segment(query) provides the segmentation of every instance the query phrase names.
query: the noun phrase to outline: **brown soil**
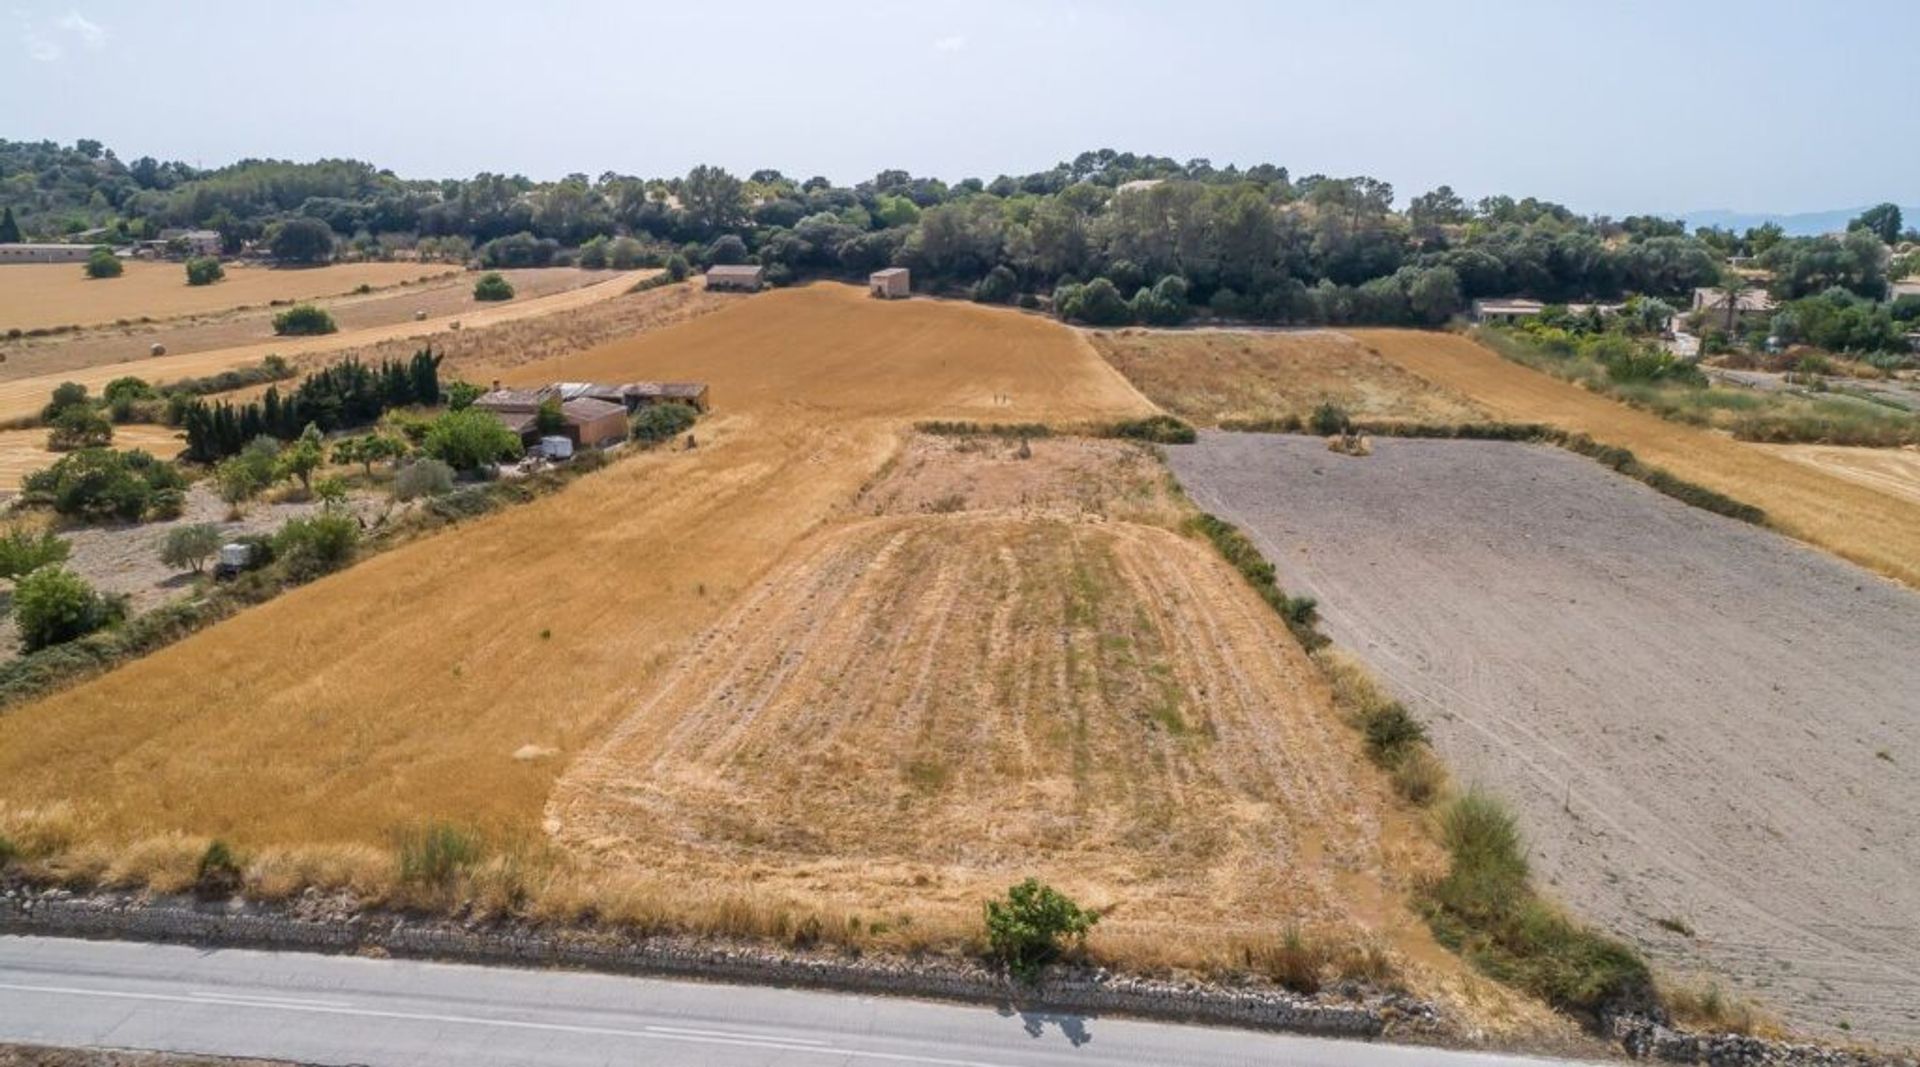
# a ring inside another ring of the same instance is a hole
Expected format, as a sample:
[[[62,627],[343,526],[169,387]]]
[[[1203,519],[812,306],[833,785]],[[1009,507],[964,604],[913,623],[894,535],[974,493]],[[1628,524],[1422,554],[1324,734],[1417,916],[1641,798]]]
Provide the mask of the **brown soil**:
[[[1920,585],[1920,503],[1783,458],[1759,447],[1669,421],[1632,408],[1512,362],[1459,335],[1398,330],[1362,330],[1352,335],[1412,372],[1471,397],[1504,419],[1548,423],[1632,450],[1643,461],[1763,509],[1771,526],[1911,585]]]
[[[1462,395],[1425,381],[1344,334],[1321,330],[1286,331],[1156,330],[1132,329],[1090,334],[1100,353],[1160,406],[1197,425],[1212,426],[1228,420],[1272,420],[1308,417],[1322,403],[1336,403],[1352,417],[1375,420],[1461,422],[1484,418],[1486,411]]]
[[[1292,592],[1317,597],[1334,641],[1358,654],[1427,724],[1440,751],[1464,783],[1484,783],[1520,809],[1537,875],[1585,916],[1643,945],[1674,974],[1698,970],[1806,1030],[1904,1045],[1920,1039],[1920,838],[1906,829],[1920,824],[1920,659],[1920,595],[1773,533],[1688,507],[1561,449],[1493,442],[1377,440],[1371,458],[1332,456],[1316,438],[1208,434],[1199,445],[1169,448],[1171,463],[1198,505],[1248,529]]]
[[[285,1061],[203,1056],[179,1053],[105,1049],[75,1049],[0,1043],[0,1067],[298,1067]]]
[[[228,263],[225,280],[208,286],[187,286],[183,264],[176,262],[134,261],[125,263],[123,276],[110,279],[88,279],[79,264],[9,265],[0,279],[0,330],[99,324],[148,317],[159,319],[269,303],[274,300],[302,300],[350,293],[364,283],[376,289],[460,270],[444,263],[369,262],[294,269]]]
[[[259,343],[275,343],[271,320],[283,307],[256,307],[150,325],[105,326],[76,333],[0,343],[0,380],[47,375],[106,364],[138,363],[126,372],[147,374],[152,344],[162,344],[169,355],[183,355]],[[472,286],[477,274],[453,273],[401,289],[390,289],[313,301],[330,312],[343,333],[410,322],[421,312],[434,319],[497,306],[473,301]],[[561,267],[502,271],[516,289],[516,301],[531,300],[605,280],[608,274]]]

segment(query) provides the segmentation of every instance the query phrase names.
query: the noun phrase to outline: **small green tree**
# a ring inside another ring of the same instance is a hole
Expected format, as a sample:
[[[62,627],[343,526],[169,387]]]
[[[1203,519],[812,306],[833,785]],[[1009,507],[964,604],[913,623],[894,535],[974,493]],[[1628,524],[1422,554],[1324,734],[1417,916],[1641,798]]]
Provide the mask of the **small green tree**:
[[[1029,980],[1061,954],[1068,941],[1079,945],[1098,920],[1098,912],[1082,908],[1063,894],[1032,877],[1009,889],[1005,899],[985,903],[985,920],[991,952],[1017,976]]]
[[[561,401],[558,397],[550,396],[543,399],[539,404],[536,411],[536,430],[543,435],[559,434],[565,428],[565,419]]]
[[[1003,264],[996,266],[974,286],[972,297],[976,302],[1002,304],[1010,302],[1018,291],[1018,279],[1011,269]]]
[[[11,205],[0,209],[0,244],[21,243],[23,239],[21,231],[16,221]]]
[[[16,582],[12,608],[23,651],[30,652],[75,639],[119,621],[125,614],[124,599],[100,596],[84,579],[56,564],[34,570]]]
[[[53,421],[48,435],[47,446],[50,451],[70,451],[86,448],[103,447],[111,443],[113,432],[112,424],[103,413],[89,405],[72,405],[60,410]]]
[[[212,257],[195,257],[187,260],[185,266],[187,282],[189,286],[208,286],[224,278],[224,269],[219,259]]]
[[[484,389],[476,384],[462,380],[455,380],[447,385],[443,391],[446,403],[450,410],[461,410],[471,406],[473,402],[485,393]]]
[[[83,267],[85,275],[90,279],[109,279],[121,276],[125,267],[109,247],[101,246],[93,249]]]
[[[697,418],[697,411],[689,405],[676,402],[669,402],[643,407],[633,418],[631,424],[631,439],[646,445],[653,445],[676,436],[693,426]]]
[[[224,539],[219,527],[212,524],[198,523],[176,527],[168,533],[162,545],[159,557],[162,563],[177,569],[187,569],[196,574],[202,573],[206,562],[217,553]]]
[[[398,469],[393,484],[393,496],[403,502],[423,496],[437,496],[450,491],[454,483],[454,470],[448,464],[430,457],[422,457]]]
[[[324,511],[313,516],[289,520],[273,538],[274,556],[281,561],[288,575],[296,580],[308,580],[335,570],[351,561],[357,549],[360,533],[358,520],[347,514],[335,511]]]
[[[406,454],[407,446],[399,439],[387,434],[372,434],[340,441],[335,447],[333,457],[335,463],[356,463],[362,465],[364,473],[370,478],[372,465],[376,462],[398,459]]]
[[[48,530],[37,534],[17,526],[0,533],[0,578],[15,580],[42,566],[63,562],[69,555],[71,545]]]
[[[49,423],[56,419],[63,410],[69,407],[88,405],[90,401],[85,385],[73,382],[63,382],[52,391],[48,404],[41,411],[42,420]]]
[[[276,315],[273,320],[273,327],[276,334],[293,336],[330,334],[337,331],[337,326],[333,318],[326,310],[310,304],[301,304],[290,308]]]
[[[294,478],[300,483],[303,493],[310,494],[312,489],[312,474],[325,464],[326,454],[323,436],[317,425],[309,423],[299,438],[281,450],[275,460],[274,478]]]
[[[320,501],[324,509],[333,510],[344,507],[348,497],[348,489],[345,480],[338,476],[330,476],[315,481],[312,491],[314,497]]]
[[[683,254],[675,253],[668,257],[665,264],[665,269],[668,277],[675,282],[683,281],[689,276],[691,268],[687,259]]]
[[[521,438],[491,413],[473,408],[443,413],[428,426],[422,446],[428,455],[441,460],[457,470],[475,470],[518,457],[522,451]]]
[[[514,289],[510,282],[497,272],[487,272],[476,282],[473,291],[474,299],[480,301],[503,301],[512,299],[515,294]]]

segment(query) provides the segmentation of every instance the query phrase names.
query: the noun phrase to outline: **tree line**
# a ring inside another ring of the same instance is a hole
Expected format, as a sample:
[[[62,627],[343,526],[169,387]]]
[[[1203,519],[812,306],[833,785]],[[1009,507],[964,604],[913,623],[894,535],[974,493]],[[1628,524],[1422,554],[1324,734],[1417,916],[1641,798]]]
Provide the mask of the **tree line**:
[[[412,405],[431,406],[439,403],[443,395],[439,379],[440,356],[426,348],[405,361],[388,359],[373,367],[351,358],[308,375],[283,399],[277,386],[270,386],[260,400],[246,403],[193,401],[180,415],[186,438],[186,457],[199,463],[212,463],[241,453],[252,441],[263,436],[285,441],[297,440],[309,425],[324,433],[373,424],[389,409]]]

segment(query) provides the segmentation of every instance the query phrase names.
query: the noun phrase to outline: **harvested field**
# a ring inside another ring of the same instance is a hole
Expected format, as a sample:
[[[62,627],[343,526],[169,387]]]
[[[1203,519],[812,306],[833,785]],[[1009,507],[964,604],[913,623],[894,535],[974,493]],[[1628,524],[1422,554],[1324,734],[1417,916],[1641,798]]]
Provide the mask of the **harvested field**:
[[[1102,356],[1160,406],[1196,425],[1215,426],[1227,420],[1261,421],[1308,417],[1321,404],[1331,402],[1358,419],[1457,423],[1486,418],[1486,411],[1464,396],[1419,377],[1347,335],[1327,330],[1259,331],[1126,329],[1091,333],[1091,340]]]
[[[1920,775],[1920,596],[1777,535],[1687,507],[1557,448],[1492,442],[1377,440],[1372,458],[1339,457],[1311,438],[1206,433],[1198,445],[1168,448],[1174,470],[1199,505],[1247,528],[1293,592],[1317,597],[1334,641],[1355,652],[1429,725],[1438,748],[1463,780],[1484,782],[1519,806],[1540,876],[1584,915],[1639,943],[1675,971],[1702,970],[1805,1029],[1897,1044],[1920,1043],[1920,842]]]
[[[423,819],[457,820],[505,837],[535,833],[556,775],[631,709],[683,649],[808,531],[847,505],[898,448],[900,426],[919,418],[1074,420],[1139,415],[1149,406],[1070,331],[1018,313],[927,301],[877,303],[856,287],[821,285],[733,300],[717,313],[576,355],[514,367],[501,375],[516,384],[564,378],[696,378],[710,382],[717,413],[698,427],[698,449],[654,451],[578,480],[560,493],[379,556],[283,596],[98,679],[0,717],[0,801],[29,806],[83,799],[83,833],[101,841],[179,830],[227,836],[244,845],[354,841],[384,845],[394,827]]]
[[[122,276],[111,279],[87,279],[80,264],[9,265],[0,279],[0,330],[111,323],[121,319],[160,318],[217,311],[279,300],[302,300],[350,293],[363,284],[380,288],[461,270],[451,264],[367,262],[304,268],[276,268],[228,263],[225,280],[209,286],[187,286],[181,262],[127,261]]]
[[[26,475],[50,467],[63,454],[46,449],[48,431],[44,429],[0,431],[0,494],[9,494],[19,489]],[[113,447],[124,450],[142,449],[164,459],[177,454],[185,445],[175,429],[153,425],[131,424],[114,426]]]
[[[877,913],[937,931],[971,929],[982,901],[1031,874],[1113,912],[1098,931],[1101,943],[1149,945],[1180,962],[1270,939],[1287,924],[1352,939],[1387,925],[1399,937],[1415,936],[1413,916],[1382,885],[1414,855],[1431,865],[1433,847],[1384,833],[1390,795],[1330,706],[1325,684],[1272,612],[1205,543],[1145,524],[1022,517],[1013,511],[865,519],[817,534],[747,594],[635,703],[609,740],[562,779],[548,813],[562,845],[617,869],[645,873],[669,895],[750,881],[756,893],[826,914]]]
[[[633,284],[657,272],[641,271],[612,275],[591,285],[532,299],[520,299],[420,321],[407,321],[321,336],[286,338],[188,354],[147,358],[136,364],[110,364],[0,381],[0,421],[31,416],[44,405],[53,388],[65,381],[80,382],[97,395],[108,381],[133,373],[155,383],[214,374],[224,370],[253,365],[269,354],[277,354],[297,363],[316,363],[387,342],[403,342],[399,349],[409,353],[426,340],[458,337],[460,333],[587,309],[598,303],[625,296]],[[454,332],[453,323],[460,322],[462,329]]]
[[[1814,445],[1757,445],[1761,449],[1791,461],[1870,488],[1920,504],[1920,448],[1891,449]]]
[[[75,333],[0,342],[0,380],[47,375],[113,363],[150,363],[150,346],[161,343],[169,355],[181,355],[275,341],[271,319],[285,308],[258,306],[148,325],[104,326]],[[478,274],[461,272],[445,275],[401,289],[381,290],[314,301],[332,314],[342,333],[409,322],[422,312],[430,318],[452,316],[489,307],[472,300],[472,285]],[[565,268],[534,268],[502,272],[516,288],[516,300],[533,300],[607,279],[607,273]],[[130,373],[146,373],[144,367],[127,368]]]
[[[1789,460],[1754,445],[1668,421],[1514,363],[1458,335],[1401,330],[1359,330],[1351,334],[1413,373],[1471,398],[1505,420],[1548,423],[1632,450],[1642,461],[1765,510],[1770,525],[1883,574],[1920,587],[1920,502]]]

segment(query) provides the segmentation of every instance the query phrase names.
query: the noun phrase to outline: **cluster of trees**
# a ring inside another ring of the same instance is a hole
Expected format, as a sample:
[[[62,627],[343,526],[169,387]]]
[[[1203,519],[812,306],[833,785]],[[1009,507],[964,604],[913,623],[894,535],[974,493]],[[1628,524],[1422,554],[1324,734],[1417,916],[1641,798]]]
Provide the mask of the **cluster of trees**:
[[[484,172],[470,180],[408,181],[360,162],[331,160],[308,164],[252,160],[209,172],[144,159],[126,167],[92,141],[70,147],[0,143],[0,201],[20,204],[31,226],[46,231],[99,222],[146,229],[164,225],[213,226],[234,242],[269,235],[275,255],[298,262],[325,258],[342,241],[372,250],[398,240],[474,256],[491,269],[577,260],[588,265],[637,266],[679,255],[696,264],[760,262],[776,284],[799,276],[859,274],[892,264],[911,267],[921,284],[1001,303],[1053,292],[1069,316],[1092,322],[1177,322],[1196,308],[1275,322],[1437,323],[1480,296],[1527,295],[1546,300],[1613,299],[1632,292],[1672,296],[1719,282],[1721,261],[1733,254],[1756,255],[1781,273],[1783,297],[1796,298],[1840,285],[1869,298],[1884,292],[1888,242],[1904,235],[1897,207],[1875,208],[1841,238],[1792,239],[1775,227],[1687,232],[1679,221],[1652,217],[1584,217],[1551,202],[1500,196],[1469,202],[1445,185],[1396,206],[1394,186],[1370,177],[1295,176],[1275,164],[1241,168],[1102,150],[1029,175],[946,182],[890,169],[849,187],[763,169],[743,177],[706,165],[674,178],[573,174],[552,183]],[[34,169],[25,189],[18,168]]]
[[[1847,288],[1834,286],[1822,293],[1785,303],[1770,322],[1771,334],[1784,344],[1805,344],[1830,351],[1858,353],[1903,352],[1909,350],[1904,334],[1920,326],[1920,297],[1906,296],[1888,305],[1861,297]]]
[[[284,400],[276,386],[270,386],[260,401],[245,403],[195,401],[185,408],[181,422],[186,434],[186,456],[196,462],[211,463],[238,454],[259,437],[294,441],[311,425],[323,433],[375,423],[387,410],[411,405],[436,406],[443,396],[439,379],[440,357],[427,348],[415,353],[409,361],[384,360],[375,368],[349,358],[306,376]]]
[[[140,450],[122,452],[104,448],[86,448],[64,455],[51,466],[28,475],[23,483],[23,498],[27,503],[49,505],[59,514],[84,522],[126,522],[176,517],[184,507],[186,480],[174,466]]]

